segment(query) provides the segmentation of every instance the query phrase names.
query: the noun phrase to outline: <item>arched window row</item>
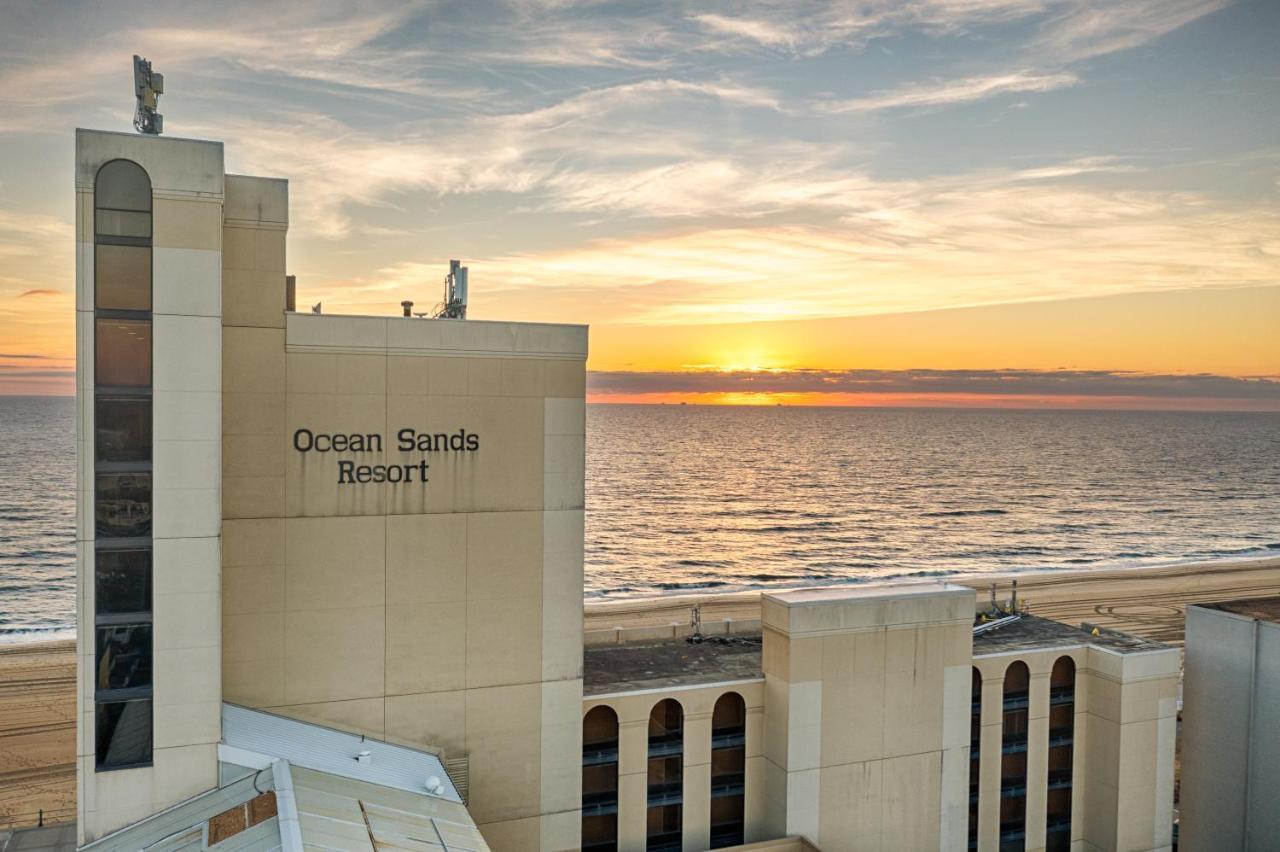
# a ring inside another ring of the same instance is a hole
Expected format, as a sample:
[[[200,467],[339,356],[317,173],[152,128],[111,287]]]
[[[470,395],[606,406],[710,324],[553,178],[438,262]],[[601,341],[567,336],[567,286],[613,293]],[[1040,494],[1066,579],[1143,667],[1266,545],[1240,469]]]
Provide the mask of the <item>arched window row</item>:
[[[682,848],[684,820],[683,778],[685,723],[683,707],[676,699],[666,698],[653,705],[647,727],[646,850],[678,850]],[[723,848],[745,843],[746,703],[740,694],[730,691],[718,697],[712,713],[711,746],[710,848]],[[616,851],[618,842],[618,780],[619,724],[617,713],[607,705],[597,705],[584,716],[582,758],[583,785],[582,848],[595,852]]]
[[[1025,849],[1026,837],[1027,758],[1030,699],[1030,671],[1023,661],[1014,661],[1006,669],[1002,680],[999,827],[999,850],[1006,852]],[[1046,850],[1069,850],[1071,831],[1071,801],[1075,715],[1075,661],[1069,656],[1063,656],[1054,662],[1049,685],[1049,712],[1046,823]],[[977,849],[980,798],[982,675],[974,666],[971,676],[970,786],[968,848]]]

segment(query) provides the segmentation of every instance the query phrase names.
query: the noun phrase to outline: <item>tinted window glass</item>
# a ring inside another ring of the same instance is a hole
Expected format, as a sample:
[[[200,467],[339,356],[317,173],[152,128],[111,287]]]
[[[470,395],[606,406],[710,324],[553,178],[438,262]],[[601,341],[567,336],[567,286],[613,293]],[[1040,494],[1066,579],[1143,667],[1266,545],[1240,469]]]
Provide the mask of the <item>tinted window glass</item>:
[[[96,496],[95,503],[97,536],[104,538],[149,536],[151,531],[151,475],[148,471],[138,473],[102,474],[96,475]]]
[[[135,387],[145,387],[151,384],[151,328],[149,320],[98,319],[95,324],[96,344],[96,382],[98,386]]]
[[[125,237],[146,239],[151,237],[151,214],[146,212],[98,209],[95,216],[95,226],[97,237]]]
[[[135,624],[97,627],[97,667],[96,690],[106,690],[151,686],[152,665],[151,624]]]
[[[151,211],[151,188],[149,179],[146,173],[138,164],[124,160],[114,160],[104,165],[98,172],[95,187],[95,207],[137,211]]]
[[[105,245],[95,245],[95,295],[97,308],[109,309],[150,311],[152,307],[151,249],[145,246]]]
[[[150,762],[152,758],[151,745],[151,700],[145,699],[125,702],[100,703],[96,704],[96,755],[98,768],[110,768]]]
[[[151,577],[151,550],[100,550],[95,553],[96,567],[96,610],[98,614],[143,613],[151,611],[152,602]]]
[[[95,403],[95,441],[97,460],[102,462],[149,461],[151,457],[151,400],[146,397],[98,397]]]

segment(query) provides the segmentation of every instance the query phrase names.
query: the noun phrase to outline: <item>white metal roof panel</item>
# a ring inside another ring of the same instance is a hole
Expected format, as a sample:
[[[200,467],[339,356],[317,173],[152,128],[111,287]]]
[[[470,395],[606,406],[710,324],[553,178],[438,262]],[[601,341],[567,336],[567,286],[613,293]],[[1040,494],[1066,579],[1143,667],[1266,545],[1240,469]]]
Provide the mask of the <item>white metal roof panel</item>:
[[[423,795],[431,795],[461,804],[461,799],[439,759],[428,753],[386,743],[304,722],[229,704],[223,704],[223,742],[232,746],[284,759],[291,765]],[[439,793],[432,794],[427,789],[427,780],[434,777],[440,781]],[[362,752],[367,752],[366,761],[358,760]]]

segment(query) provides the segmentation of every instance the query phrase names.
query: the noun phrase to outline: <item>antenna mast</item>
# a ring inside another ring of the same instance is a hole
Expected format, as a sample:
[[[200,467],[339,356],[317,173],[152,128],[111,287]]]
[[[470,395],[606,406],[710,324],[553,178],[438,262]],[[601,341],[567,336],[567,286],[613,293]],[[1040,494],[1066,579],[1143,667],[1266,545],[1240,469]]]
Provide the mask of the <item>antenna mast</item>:
[[[445,287],[444,302],[436,309],[435,318],[466,319],[468,291],[468,268],[461,265],[459,260],[450,260],[450,272],[445,279]]]
[[[163,75],[152,71],[151,62],[135,54],[133,60],[136,104],[134,126],[139,133],[150,135],[160,135],[163,130],[163,116],[156,112],[159,97],[164,91]]]

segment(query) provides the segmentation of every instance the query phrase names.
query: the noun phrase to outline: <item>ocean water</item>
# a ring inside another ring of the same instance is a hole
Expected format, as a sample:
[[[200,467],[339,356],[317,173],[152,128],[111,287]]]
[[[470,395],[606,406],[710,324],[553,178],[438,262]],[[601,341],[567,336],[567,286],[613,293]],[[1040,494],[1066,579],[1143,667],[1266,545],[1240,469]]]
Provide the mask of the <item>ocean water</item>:
[[[0,642],[74,635],[75,583],[75,399],[68,397],[22,397],[0,396]]]
[[[592,406],[588,408],[586,588],[590,596],[775,587],[966,572],[1133,566],[1193,560],[1280,555],[1280,414],[651,406]]]
[[[586,594],[597,597],[779,587],[965,572],[1110,567],[1280,554],[1280,416],[1263,414],[617,406],[588,406]],[[71,634],[74,607],[74,401],[68,398],[0,397],[0,642]]]

